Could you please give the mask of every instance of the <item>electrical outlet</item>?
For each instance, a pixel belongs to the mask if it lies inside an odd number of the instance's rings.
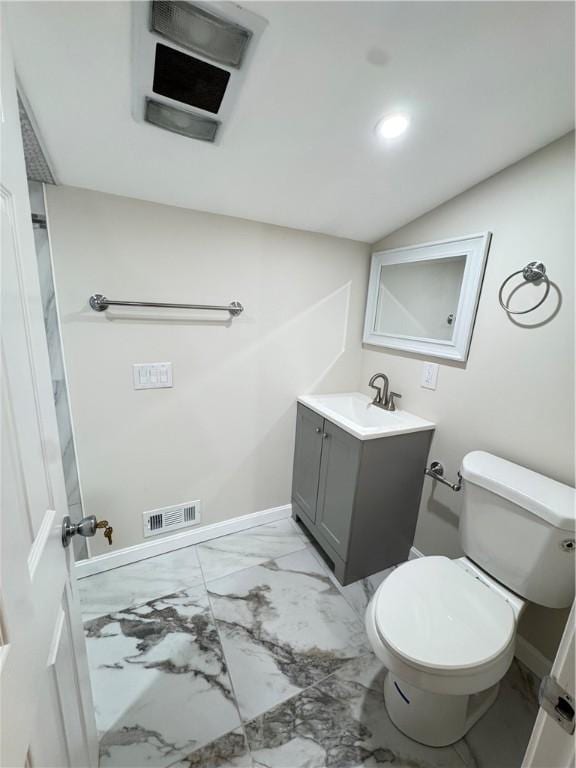
[[[173,386],[172,373],[172,365],[169,361],[162,363],[133,364],[133,381],[134,389],[169,388]]]
[[[437,384],[439,365],[435,363],[424,363],[422,371],[421,387],[432,390],[436,390]]]

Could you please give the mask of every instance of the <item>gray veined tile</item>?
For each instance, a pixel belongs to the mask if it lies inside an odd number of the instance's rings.
[[[87,620],[144,603],[150,600],[182,590],[194,585],[203,583],[202,575],[196,552],[196,547],[192,546],[140,561],[115,569],[78,580],[83,619]]]
[[[327,569],[334,584],[339,591],[343,594],[347,601],[363,619],[370,600],[379,586],[392,572],[397,566],[392,567],[376,573],[352,583],[346,586],[342,586],[331,571]],[[313,542],[311,548],[316,558],[324,565],[324,560],[322,554],[317,550],[317,545]]]
[[[204,575],[207,582],[262,563],[304,548],[308,543],[307,539],[292,520],[286,519],[225,536],[198,545],[198,554]]]
[[[343,595],[360,616],[364,618],[365,612],[372,597],[380,585],[390,574],[394,570],[395,566],[377,573],[346,586],[340,586]]]
[[[252,760],[243,731],[238,729],[221,737],[188,755],[183,759],[169,768],[252,768]]]
[[[371,654],[347,664],[327,679],[272,709],[247,724],[246,732],[255,767],[278,768],[358,768],[362,766],[392,765],[396,768],[461,768],[464,764],[454,749],[425,747],[407,738],[396,729],[389,719],[384,706],[382,685],[384,672],[379,661]]]
[[[394,726],[385,708],[383,687],[386,670],[374,654],[370,653],[360,659],[350,662],[316,687],[341,702],[346,702],[350,715],[365,726],[371,734],[365,746],[368,750],[381,749],[390,752],[394,755],[394,766],[404,766],[412,768],[449,766],[451,768],[462,768],[464,762],[452,746],[440,748],[430,747],[419,743],[406,736]],[[378,760],[374,759],[359,763],[359,765],[379,765]]]
[[[100,766],[166,766],[178,761],[221,736],[239,727],[240,722],[222,650],[203,585],[180,593],[149,602],[141,606],[97,618],[85,624],[88,655],[98,730],[101,734]]]
[[[390,568],[372,575],[341,588],[344,595],[348,601],[361,616],[364,616],[369,603],[372,597],[381,583],[394,571],[394,566]]]
[[[242,718],[248,720],[329,675],[349,660],[365,654],[369,649],[363,623],[333,584],[327,569],[306,549],[212,582],[208,585],[209,595],[218,626]]]

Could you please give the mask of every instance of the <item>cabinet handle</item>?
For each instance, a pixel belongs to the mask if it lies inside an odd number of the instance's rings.
[[[325,439],[329,438],[329,434],[325,432],[322,433],[322,438]]]
[[[316,426],[315,431],[318,435],[319,434],[322,432],[321,428],[317,427]]]

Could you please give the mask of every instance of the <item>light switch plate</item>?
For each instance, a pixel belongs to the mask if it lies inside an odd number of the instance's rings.
[[[172,370],[172,366],[171,362],[163,362],[159,363],[145,363],[133,364],[133,381],[134,389],[169,388],[173,386]]]
[[[421,387],[436,391],[439,365],[435,363],[424,363],[422,371]]]

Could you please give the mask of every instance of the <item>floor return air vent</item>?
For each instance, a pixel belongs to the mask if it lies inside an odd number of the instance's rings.
[[[200,522],[200,500],[188,502],[176,506],[172,506],[149,511],[143,513],[143,533],[144,537],[149,537],[175,530],[194,526]]]

